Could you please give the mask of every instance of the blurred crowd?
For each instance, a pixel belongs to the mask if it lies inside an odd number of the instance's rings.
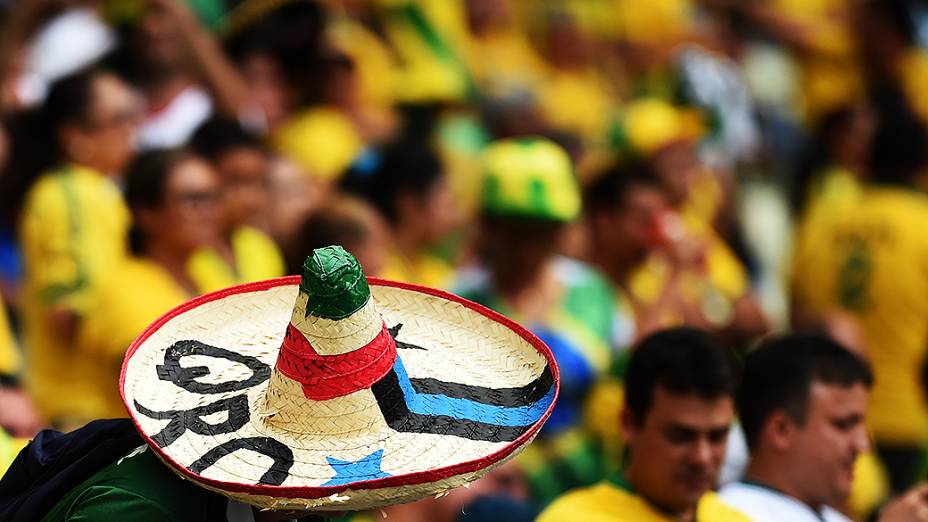
[[[769,333],[791,329],[825,333],[873,365],[874,382],[868,419],[874,451],[861,451],[850,504],[834,507],[860,519],[925,475],[928,419],[922,375],[928,346],[928,210],[928,6],[916,0],[296,0],[0,0],[0,341],[0,468],[43,426],[72,429],[93,419],[126,416],[116,387],[125,350],[153,319],[192,297],[236,284],[297,273],[311,249],[338,243],[357,256],[368,275],[447,289],[510,316],[544,340],[555,354],[563,378],[558,406],[539,437],[520,457],[474,487],[435,501],[390,508],[400,520],[454,521],[481,491],[517,500],[527,520],[565,491],[597,482],[620,471],[625,451],[619,421],[631,347],[653,332],[685,324],[716,335],[741,357]],[[747,447],[736,435],[730,443],[722,480],[737,479],[745,467]]]

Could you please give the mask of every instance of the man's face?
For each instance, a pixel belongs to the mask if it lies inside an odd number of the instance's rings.
[[[816,504],[825,504],[839,508],[843,506],[850,493],[855,461],[860,454],[869,450],[870,444],[865,424],[868,395],[866,387],[860,383],[847,387],[815,381],[811,386],[807,413],[804,425],[796,427],[788,436],[790,457],[788,461],[793,468],[804,501]]]
[[[630,187],[621,207],[597,215],[593,231],[598,235],[597,240],[599,248],[611,250],[609,258],[643,259],[646,255],[654,242],[655,224],[661,214],[670,208],[662,191],[656,186],[638,184]]]
[[[661,148],[651,155],[651,164],[664,187],[672,203],[675,207],[685,202],[689,195],[691,182],[700,172],[703,167],[694,144],[690,141],[684,140],[678,140]]]
[[[725,452],[729,428],[733,419],[733,399],[727,396],[707,399],[697,394],[673,394],[659,385],[654,392],[652,405],[641,425],[637,425],[626,411],[623,415],[623,429],[632,454],[632,466],[636,470],[628,475],[635,490],[651,503],[673,513],[683,513],[692,510],[704,494],[714,486]]]
[[[428,242],[434,244],[442,240],[460,224],[460,214],[456,200],[446,179],[443,177],[437,180],[425,196],[423,203],[423,210],[427,219],[425,236]]]

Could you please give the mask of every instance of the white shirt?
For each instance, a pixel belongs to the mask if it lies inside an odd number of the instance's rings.
[[[158,148],[168,148],[180,146],[190,138],[199,125],[209,118],[213,111],[212,101],[207,92],[198,86],[190,86],[177,95],[169,104],[158,111],[147,116],[138,132],[138,148],[143,151]]]
[[[717,481],[720,488],[730,483],[736,482],[742,478],[749,462],[750,456],[745,437],[740,424],[736,422],[729,431],[727,446],[722,466]]]
[[[772,489],[759,485],[742,482],[736,482],[724,486],[719,492],[719,497],[727,504],[746,515],[752,520],[756,522],[852,522],[848,518],[828,506],[824,506],[821,511],[817,512],[807,505],[792,497]]]

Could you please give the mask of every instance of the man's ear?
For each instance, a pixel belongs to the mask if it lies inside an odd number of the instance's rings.
[[[630,446],[635,444],[640,428],[635,420],[633,415],[629,408],[625,407],[621,411],[620,417],[621,429],[626,445]]]
[[[143,207],[136,209],[133,213],[133,219],[140,230],[144,232],[151,230],[158,225],[158,218],[157,211],[150,208]]]
[[[764,426],[763,435],[771,446],[778,451],[784,452],[790,449],[793,443],[793,438],[798,428],[795,422],[785,410],[779,409],[773,411],[767,420]]]

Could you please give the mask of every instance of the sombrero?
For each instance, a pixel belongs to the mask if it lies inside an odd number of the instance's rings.
[[[532,440],[552,410],[558,390],[558,372],[550,349],[521,326],[479,305],[438,290],[365,277],[356,259],[339,246],[315,250],[304,264],[302,278],[295,276],[237,286],[197,298],[175,309],[156,321],[131,345],[122,368],[119,388],[133,422],[155,454],[176,472],[206,488],[256,506],[273,509],[360,510],[441,494],[475,479],[514,456]]]

